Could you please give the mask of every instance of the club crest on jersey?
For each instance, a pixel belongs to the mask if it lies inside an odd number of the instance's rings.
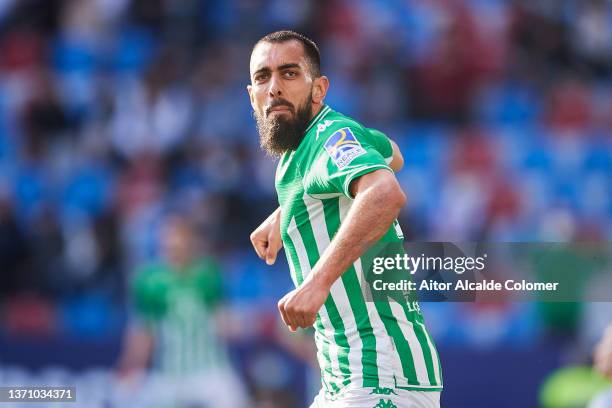
[[[361,145],[348,126],[337,131],[330,136],[325,143],[324,147],[334,163],[340,170],[349,164],[357,157],[366,153],[365,149]]]

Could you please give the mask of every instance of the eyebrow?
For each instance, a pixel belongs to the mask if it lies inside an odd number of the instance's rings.
[[[292,68],[296,68],[301,69],[300,65],[297,63],[286,63],[279,66],[278,65],[278,70],[284,70]],[[259,73],[267,72],[271,72],[271,69],[268,67],[264,67],[257,70],[253,73],[253,77]]]

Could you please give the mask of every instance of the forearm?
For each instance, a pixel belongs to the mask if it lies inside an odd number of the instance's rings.
[[[149,332],[141,328],[130,327],[126,335],[125,343],[125,347],[119,362],[120,370],[131,371],[144,369],[147,365],[153,349],[153,338]]]
[[[265,260],[268,265],[272,265],[275,261],[278,252],[282,246],[282,243],[280,233],[280,224],[281,208],[279,207],[269,215],[264,222],[253,231],[250,236],[250,240],[257,254],[261,259]]]
[[[281,210],[280,205],[277,209],[272,212],[264,222],[266,223],[270,223],[275,221],[280,215]]]
[[[330,287],[366,250],[380,239],[387,231],[392,223],[397,217],[405,199],[401,192],[399,196],[394,189],[370,187],[359,193],[336,235],[315,266],[309,278],[319,282],[326,287]]]

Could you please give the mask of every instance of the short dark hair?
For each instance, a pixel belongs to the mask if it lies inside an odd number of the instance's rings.
[[[281,30],[266,35],[259,40],[255,45],[253,49],[260,43],[264,42],[273,43],[282,43],[293,40],[300,42],[303,47],[305,55],[311,67],[311,73],[315,78],[321,76],[320,61],[320,52],[318,47],[314,41],[302,34],[289,30]]]

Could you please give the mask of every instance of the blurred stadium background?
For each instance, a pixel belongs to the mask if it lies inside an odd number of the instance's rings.
[[[169,262],[163,227],[176,217],[192,227],[199,257],[216,266],[205,286],[216,284],[206,321],[222,339],[212,350],[228,353],[228,362],[250,396],[249,407],[306,407],[319,386],[309,335],[289,335],[279,323],[275,303],[292,286],[283,254],[272,269],[255,258],[248,235],[276,206],[273,178],[275,163],[261,153],[246,91],[250,48],[262,34],[287,27],[311,36],[321,47],[324,73],[332,80],[328,102],[333,108],[386,132],[403,150],[407,166],[398,176],[409,198],[400,220],[409,241],[611,241],[612,232],[612,1],[395,0],[271,1],[229,0],[2,0],[0,4],[0,379],[2,385],[76,385],[80,407],[155,406],[145,396],[164,387],[164,379],[154,384],[152,376],[135,380],[125,372],[131,354],[145,346],[128,347],[130,327],[140,326],[148,306],[139,306],[137,277],[153,263]],[[546,378],[564,365],[588,364],[592,347],[612,314],[606,303],[535,304],[502,302],[492,305],[424,303],[424,314],[442,356],[445,385],[444,408],[560,406],[539,398]],[[214,347],[201,339],[203,351]]]

